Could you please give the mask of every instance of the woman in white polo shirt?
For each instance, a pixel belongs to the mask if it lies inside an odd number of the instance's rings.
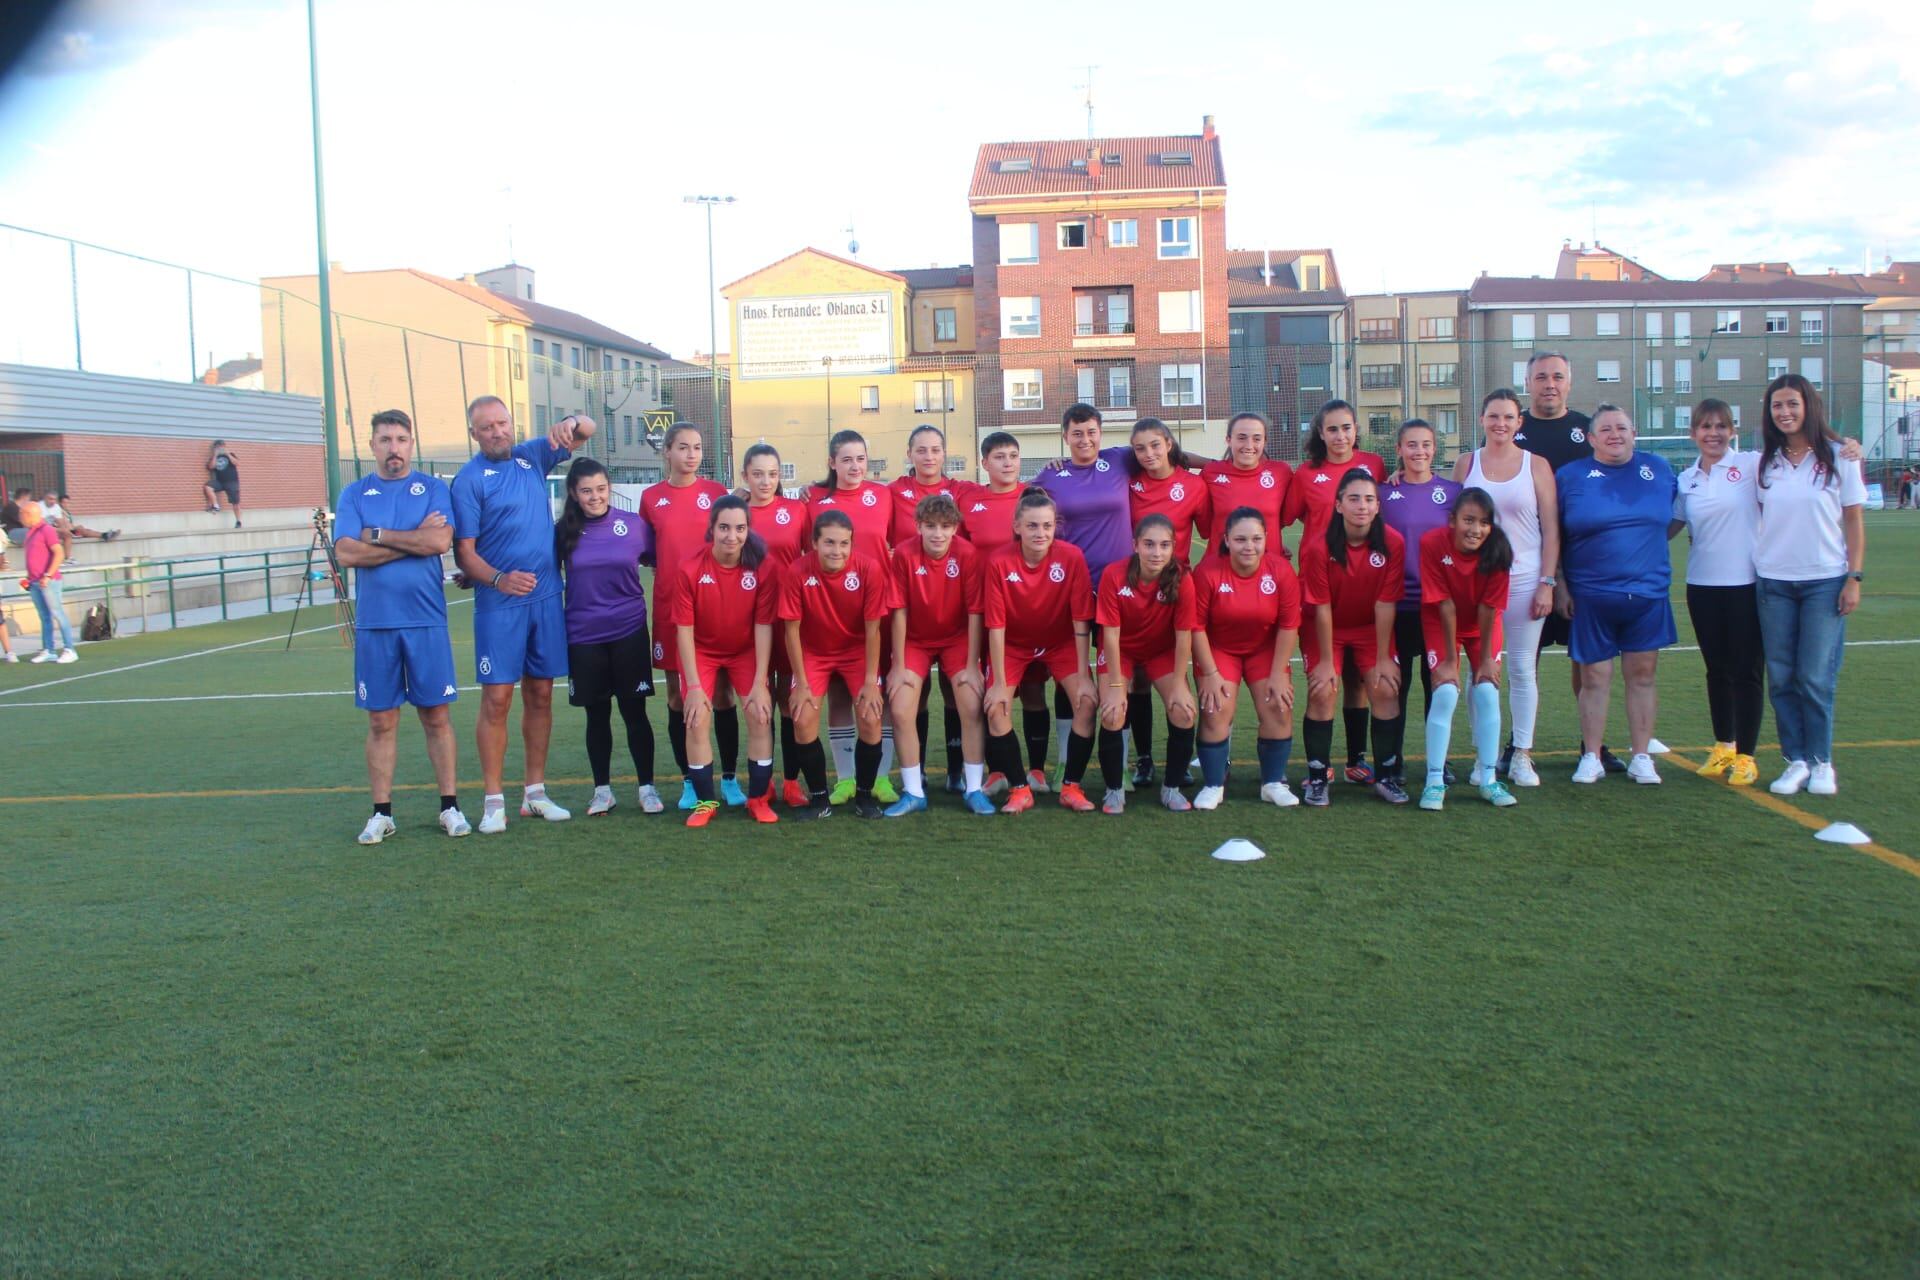
[[[1769,787],[1775,794],[1835,794],[1838,785],[1831,757],[1834,706],[1848,617],[1859,605],[1865,551],[1864,518],[1865,487],[1860,464],[1841,458],[1819,394],[1804,377],[1788,373],[1769,382],[1764,405],[1763,443],[1757,492],[1761,512],[1754,550],[1758,610],[1774,713],[1787,768]]]

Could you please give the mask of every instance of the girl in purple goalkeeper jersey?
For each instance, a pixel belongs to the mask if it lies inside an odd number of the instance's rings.
[[[1395,637],[1400,666],[1399,713],[1404,721],[1413,674],[1417,667],[1428,711],[1433,705],[1430,667],[1420,659],[1426,648],[1422,630],[1422,593],[1417,549],[1425,532],[1445,526],[1463,485],[1436,475],[1433,468],[1437,452],[1437,435],[1428,421],[1411,417],[1400,427],[1397,440],[1399,470],[1380,490],[1381,519],[1400,534],[1410,549],[1405,569],[1406,590],[1397,607]]]
[[[586,746],[595,786],[587,816],[603,815],[616,806],[610,782],[613,704],[619,706],[638,780],[637,800],[644,813],[660,813],[665,807],[654,786],[654,739],[645,701],[652,693],[652,652],[646,598],[638,568],[653,561],[652,527],[637,514],[612,508],[610,479],[603,465],[581,456],[568,469],[566,502],[555,528],[555,555],[564,572],[569,668],[569,703],[587,712]]]

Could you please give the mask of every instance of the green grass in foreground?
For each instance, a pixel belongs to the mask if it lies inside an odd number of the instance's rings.
[[[0,878],[0,1272],[399,1273],[1439,1274],[1911,1274],[1920,1254],[1918,879],[1837,845],[1669,763],[1663,788],[1568,785],[1571,756],[1548,757],[1547,785],[1497,814],[1459,788],[1444,815],[1391,810],[1344,787],[1324,813],[1258,808],[1244,758],[1228,805],[1213,815],[964,817],[942,798],[924,821],[758,830],[729,813],[703,834],[634,811],[451,844],[433,831],[431,789],[400,793],[401,836],[373,851],[351,843],[365,812],[357,717],[344,697],[76,706],[70,700],[345,689],[350,661],[330,635],[313,635],[0,697],[9,797],[272,788],[301,794],[0,804],[8,831]],[[1842,796],[1800,807],[1852,821],[1911,856],[1913,748],[1841,747]],[[1850,649],[1838,735],[1843,742],[1908,742],[1915,645]],[[1874,518],[1871,592],[1851,639],[1920,638],[1920,520]],[[89,647],[82,668],[0,668],[0,690],[272,634],[261,620]],[[1696,653],[1664,660],[1661,735],[1678,748],[1708,742]],[[1542,750],[1573,745],[1563,657],[1546,660]],[[578,712],[561,710],[552,774],[584,777]],[[1254,837],[1275,856],[1236,868],[1203,856],[1229,834]],[[458,709],[465,777],[472,778],[470,696]],[[402,781],[430,780],[410,728]]]

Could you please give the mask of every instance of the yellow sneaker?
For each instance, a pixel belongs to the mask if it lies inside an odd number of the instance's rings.
[[[1730,743],[1716,743],[1705,763],[1698,771],[1702,777],[1716,778],[1726,774],[1736,758],[1735,748]]]
[[[1752,786],[1757,780],[1757,765],[1752,755],[1734,755],[1726,780],[1733,786]]]

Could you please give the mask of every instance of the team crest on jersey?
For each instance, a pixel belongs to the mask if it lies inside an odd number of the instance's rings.
[[[1066,572],[1063,565],[1056,562],[1049,567],[1048,575],[1050,580],[1055,583],[1063,582],[1066,576]]]
[[[413,496],[422,496],[426,491],[426,487],[422,482],[416,481],[409,486],[409,493]]]
[[[1369,564],[1376,569],[1385,567],[1387,563],[1387,557],[1382,553],[1377,550],[1369,554]]]
[[[1742,473],[1738,467],[1731,467],[1728,472],[1728,477],[1729,481],[1737,483],[1741,478]]]
[[[366,682],[362,681],[357,684],[358,695],[362,701],[368,700],[368,691]]]
[[[860,579],[858,574],[854,572],[848,572],[845,576],[844,583],[845,589],[849,591],[856,591],[860,589]]]
[[[1112,469],[1106,459],[1102,458],[1096,461],[1095,466],[1095,471],[1104,473]]]
[[[1185,492],[1183,484],[1177,483],[1170,488],[1169,495],[1173,501],[1178,502],[1183,501]]]
[[[863,491],[861,498],[862,504],[869,507],[873,506],[877,504],[877,497],[871,489]]]
[[[1273,595],[1277,593],[1277,582],[1271,574],[1264,574],[1260,581],[1260,590],[1263,595]]]
[[[783,507],[776,511],[775,520],[775,524],[784,526],[791,523],[792,516],[790,511]]]
[[[617,519],[612,527],[613,534],[618,537],[625,537],[628,531],[627,526],[623,519]]]
[[[706,510],[710,509],[712,502],[711,496],[705,493],[701,493],[696,500],[697,507],[701,510]]]
[[[1388,494],[1388,501],[1403,500],[1403,495],[1397,487]]]
[[[1570,440],[1574,443],[1584,443],[1586,438],[1584,433],[1581,429],[1575,428],[1570,431]]]
[[[521,468],[531,470],[531,465],[525,458],[517,458],[516,461]]]
[[[1430,648],[1427,652],[1427,661],[1430,669],[1437,668],[1438,662],[1438,651]]]
[[[1431,492],[1431,500],[1436,505],[1444,505],[1447,500],[1447,496],[1444,490],[1436,486]]]
[[[1650,466],[1643,464],[1639,469],[1639,474],[1642,479],[1646,481],[1650,481],[1654,479],[1654,472]]]
[[[479,674],[484,677],[491,674],[492,670],[492,664],[489,656],[483,655],[479,658],[478,667]]]
[[[1316,474],[1314,484],[1323,484],[1330,483],[1330,478],[1327,473],[1323,472]]]
[[[1265,489],[1270,489],[1274,487],[1276,482],[1273,474],[1269,471],[1262,471],[1259,482],[1260,486]]]
[[[953,579],[958,578],[960,571],[960,567],[956,558],[948,558],[945,571],[947,577]]]
[[[747,572],[742,575],[740,585],[743,590],[755,590],[757,587],[757,576],[751,572]]]

